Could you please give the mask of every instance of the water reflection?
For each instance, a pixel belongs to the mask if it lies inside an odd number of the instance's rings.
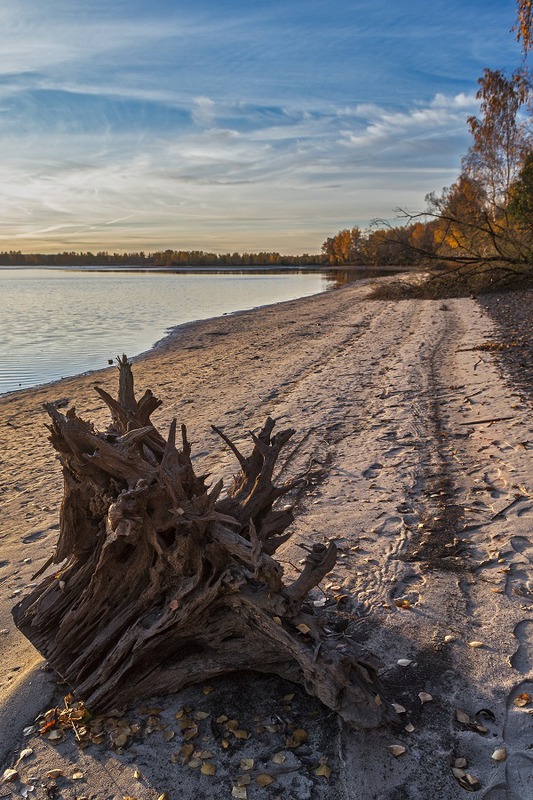
[[[397,274],[408,270],[404,267],[394,267],[354,267],[342,269],[340,268],[333,268],[326,270],[322,269],[327,283],[327,288],[339,288],[350,283],[368,279],[377,278]]]
[[[173,327],[184,323],[314,294],[366,277],[390,273],[365,269],[281,268],[265,272],[264,268],[227,269],[111,268],[4,268],[0,269],[0,394],[106,366],[119,353],[137,354],[149,349]]]

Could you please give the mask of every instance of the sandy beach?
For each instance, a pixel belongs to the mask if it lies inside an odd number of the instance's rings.
[[[0,798],[160,798],[255,798],[371,800],[456,800],[470,790],[486,800],[533,799],[533,426],[530,407],[503,372],[490,348],[478,348],[495,339],[494,324],[476,300],[377,302],[367,300],[370,284],[354,284],[320,295],[183,326],[148,353],[133,360],[137,389],[149,388],[164,401],[152,421],[165,430],[174,417],[187,425],[196,463],[215,480],[231,478],[236,463],[209,426],[218,425],[239,444],[269,416],[298,430],[281,469],[284,479],[311,466],[321,474],[302,500],[292,540],[279,552],[287,575],[296,575],[304,554],[297,544],[335,538],[341,551],[338,563],[321,587],[357,628],[359,638],[382,662],[381,674],[388,698],[400,706],[405,726],[361,733],[350,729],[304,690],[275,678],[239,675],[140,704],[106,721],[101,743],[80,750],[71,731],[57,744],[31,728],[36,715],[59,703],[67,690],[13,625],[11,611],[51,553],[57,537],[62,483],[60,467],[47,440],[45,402],[74,407],[101,430],[107,423],[107,412],[93,385],[115,394],[116,368],[0,397],[2,460],[0,582],[0,770],[15,768],[14,780],[0,783]],[[199,720],[197,767],[180,763],[179,752],[185,740],[178,717],[184,708]],[[224,718],[237,721],[249,736],[222,745]],[[119,720],[132,731],[123,747],[112,743]],[[295,725],[309,736],[299,747],[286,744]]]

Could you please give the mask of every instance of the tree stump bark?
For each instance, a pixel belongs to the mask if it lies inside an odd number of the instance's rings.
[[[245,457],[222,431],[213,427],[237,457],[241,469],[223,498],[221,481],[211,488],[194,470],[185,426],[181,426],[181,446],[176,447],[176,420],[165,440],[149,420],[160,403],[149,390],[137,402],[130,365],[125,355],[119,361],[119,399],[96,389],[111,411],[112,421],[107,431],[99,433],[71,409],[64,415],[52,405],[45,406],[51,418],[50,440],[63,466],[64,484],[59,541],[49,562],[59,566],[12,610],[15,623],[77,695],[96,713],[149,696],[164,694],[233,671],[251,670],[276,674],[300,684],[356,727],[370,728],[395,719],[395,711],[381,695],[374,658],[348,636],[339,650],[339,639],[327,634],[331,616],[305,599],[336,563],[335,542],[310,546],[303,571],[294,582],[284,583],[282,565],[273,557],[278,547],[292,535],[286,530],[294,519],[292,508],[276,509],[276,501],[301,485],[301,480],[274,486],[273,475],[278,455],[295,431],[289,429],[273,435],[274,421],[269,418],[253,440],[252,452]]]

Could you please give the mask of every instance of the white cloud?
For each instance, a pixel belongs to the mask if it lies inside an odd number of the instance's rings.
[[[215,103],[210,97],[201,96],[194,98],[192,112],[192,117],[195,122],[200,125],[207,126],[211,125],[215,119]]]
[[[429,103],[398,111],[372,104],[354,106],[350,115],[335,106],[302,110],[283,108],[267,110],[246,104],[221,104],[202,96],[188,106],[192,117],[204,130],[178,129],[151,138],[143,132],[65,135],[47,134],[0,138],[3,156],[0,166],[0,249],[17,245],[27,250],[98,249],[155,249],[168,246],[225,249],[245,248],[317,251],[328,233],[350,224],[366,225],[374,217],[392,218],[397,206],[420,208],[427,191],[438,190],[453,178],[466,143],[464,120],[466,101],[440,96]],[[221,115],[232,121],[232,127],[217,126]]]
[[[415,144],[422,161],[425,149],[433,153],[436,147],[441,147],[443,156],[447,156],[455,141],[465,139],[467,114],[477,112],[478,104],[475,97],[462,94],[450,97],[438,93],[432,101],[424,105],[415,104],[409,109],[402,111],[392,111],[374,104],[362,104],[354,108],[350,116],[343,115],[345,122],[341,135],[340,143],[354,151],[367,154],[371,150],[383,153],[389,148],[393,149],[397,157]],[[346,124],[349,119],[353,120],[351,127]]]

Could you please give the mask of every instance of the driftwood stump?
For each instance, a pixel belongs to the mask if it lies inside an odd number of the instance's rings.
[[[324,628],[332,618],[305,599],[336,562],[336,545],[313,544],[303,570],[293,583],[284,584],[282,566],[273,557],[278,547],[292,535],[286,530],[293,520],[292,509],[275,509],[276,501],[299,486],[297,480],[275,487],[272,476],[280,451],[295,432],[289,429],[272,436],[274,421],[269,418],[253,440],[252,453],[245,457],[221,430],[214,428],[237,457],[241,469],[226,495],[221,497],[222,481],[211,488],[194,471],[185,426],[181,426],[181,449],[175,447],[176,421],[172,423],[166,441],[150,422],[150,416],[160,403],[149,390],[136,401],[130,364],[124,355],[119,361],[119,392],[117,401],[100,388],[96,389],[111,411],[112,422],[106,432],[100,433],[70,410],[65,415],[49,404],[51,443],[58,452],[65,478],[58,544],[49,562],[59,566],[13,609],[14,622],[81,699],[96,712],[146,697],[177,691],[182,687],[234,671],[249,670],[276,674],[305,686],[306,690],[357,727],[368,728],[396,718],[391,706],[381,696],[373,659],[352,639],[331,637]]]

